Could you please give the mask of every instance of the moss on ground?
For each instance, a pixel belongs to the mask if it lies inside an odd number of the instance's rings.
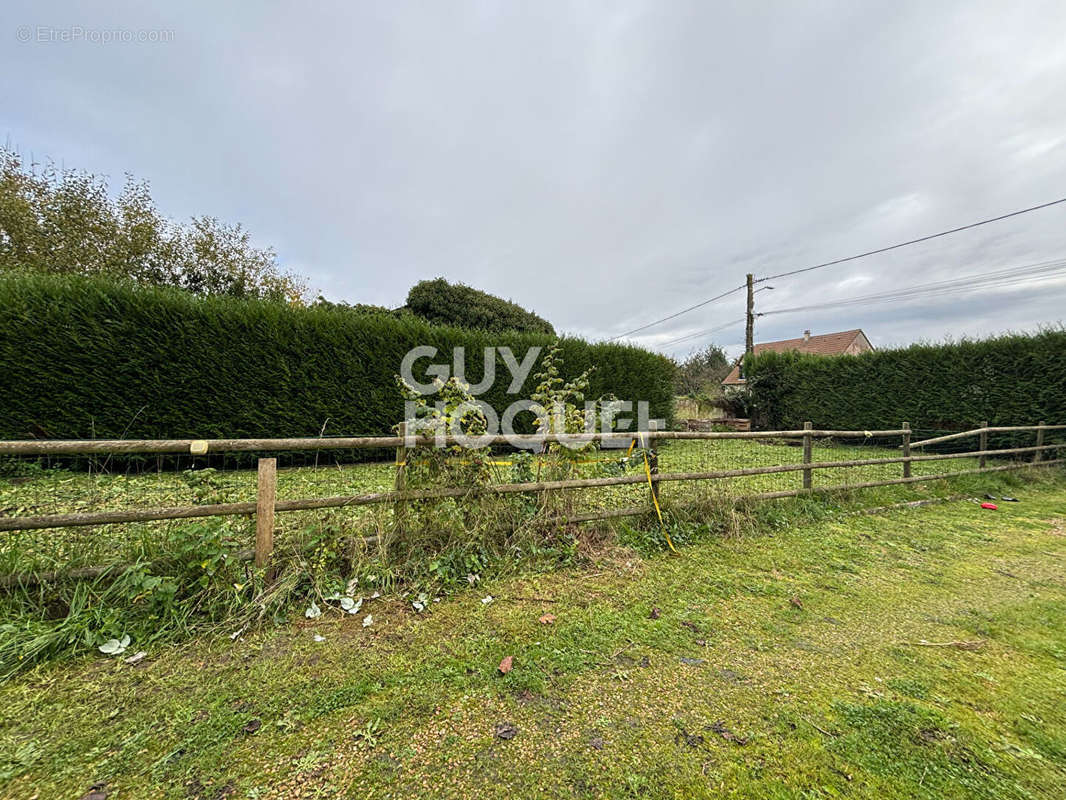
[[[1066,490],[1061,482],[1011,490],[1023,500],[990,513],[967,501],[879,515],[837,515],[760,536],[706,541],[650,559],[616,549],[592,568],[502,580],[433,604],[421,615],[395,600],[367,601],[375,623],[364,629],[358,617],[324,617],[229,640],[222,636],[154,650],[136,666],[97,656],[38,668],[0,686],[0,796],[15,798],[79,797],[94,784],[106,784],[111,798],[450,797],[1061,797],[1066,781]],[[514,670],[500,676],[496,665],[513,655]]]

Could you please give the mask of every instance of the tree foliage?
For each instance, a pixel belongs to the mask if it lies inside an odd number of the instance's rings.
[[[90,173],[48,165],[41,168],[24,164],[19,154],[8,148],[0,148],[0,272],[22,271],[103,276],[149,284],[176,287],[201,295],[220,295],[298,302],[303,300],[307,290],[303,280],[280,269],[274,250],[253,246],[249,234],[241,225],[229,225],[209,216],[194,217],[186,224],[165,219],[155,206],[147,183],[128,176],[118,196],[112,196],[106,180]]]
[[[405,308],[391,309],[385,306],[358,303],[352,304],[340,301],[330,301],[320,294],[312,304],[314,309],[332,311],[340,313],[349,313],[363,315],[373,315],[402,316],[409,313]]]
[[[418,282],[410,289],[407,299],[407,308],[416,315],[432,323],[494,332],[513,331],[554,335],[554,328],[549,322],[512,302],[461,284],[450,284],[443,278]]]
[[[711,344],[701,350],[693,353],[677,365],[675,381],[677,394],[690,396],[707,395],[718,395],[721,382],[731,370],[731,365],[723,349],[719,345]]]

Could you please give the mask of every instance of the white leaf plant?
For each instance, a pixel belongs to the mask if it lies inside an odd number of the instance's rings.
[[[99,651],[107,655],[119,655],[125,652],[131,642],[129,634],[125,634],[119,639],[110,639],[98,647]]]

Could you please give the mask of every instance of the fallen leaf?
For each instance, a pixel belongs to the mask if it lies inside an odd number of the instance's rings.
[[[499,674],[508,674],[513,668],[513,656],[509,655],[502,659],[498,667]]]
[[[747,738],[736,735],[721,721],[717,721],[709,727],[710,730],[722,736],[722,738],[742,746],[747,744]]]
[[[261,720],[257,718],[251,720],[243,727],[243,731],[248,734],[252,734],[259,730],[262,726]]]
[[[124,663],[132,665],[136,664],[139,662],[147,655],[147,651],[140,651],[133,655],[124,659]]]
[[[801,600],[798,596],[794,596],[790,598],[789,603],[796,608],[803,609],[803,604]]]
[[[339,601],[342,609],[348,613],[353,615],[359,612],[363,602],[362,596],[356,600],[351,597],[340,597]]]
[[[679,743],[683,742],[690,747],[699,748],[704,744],[705,740],[703,736],[696,734],[689,734],[682,726],[674,738],[675,743]]]
[[[364,628],[368,627],[373,624],[373,617],[370,613],[362,620],[362,625]]]
[[[661,615],[661,610],[657,607],[652,607],[648,618],[654,620],[659,619]]]
[[[518,731],[517,727],[511,723],[507,722],[496,724],[495,733],[496,737],[502,740],[508,740],[512,739],[517,735]]]
[[[109,793],[106,784],[93,784],[90,788],[79,800],[107,800]]]
[[[544,624],[546,625],[554,623],[556,618],[553,614],[549,613],[545,613],[538,620],[540,624]]]
[[[99,651],[108,655],[120,655],[127,649],[131,641],[129,635],[123,635],[121,639],[111,639],[98,647]]]

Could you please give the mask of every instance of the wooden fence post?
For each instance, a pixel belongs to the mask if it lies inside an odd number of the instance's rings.
[[[911,435],[909,422],[903,422],[900,427],[905,431],[902,437],[902,456],[909,459],[911,455]],[[911,461],[903,461],[903,478],[911,478]]]
[[[979,450],[983,452],[988,449],[988,432],[983,429],[979,436]],[[984,454],[979,457],[979,468],[984,469],[987,464],[987,458]],[[988,421],[984,421],[980,424],[982,429],[987,428],[989,424]]]
[[[408,454],[406,444],[407,422],[400,422],[398,429],[399,435],[404,441],[401,445],[396,448],[396,471],[394,487],[395,491],[400,492],[404,491],[406,487],[406,462]],[[394,505],[394,519],[396,531],[399,532],[404,511],[404,501],[397,501]]]
[[[258,462],[256,518],[256,537],[254,559],[255,566],[261,568],[268,564],[272,552],[276,501],[276,458],[260,458]]]
[[[812,460],[812,435],[808,433],[803,435],[803,464],[810,464]],[[803,489],[812,489],[812,470],[806,468],[803,472]],[[810,430],[814,427],[811,421],[804,422],[804,430]]]
[[[1047,423],[1044,421],[1040,421],[1036,434],[1036,441],[1035,443],[1037,447],[1042,447],[1044,444],[1044,430],[1043,426]],[[1034,463],[1039,463],[1042,459],[1043,451],[1039,450],[1035,451],[1033,459]]]
[[[651,474],[654,478],[659,474],[658,459],[658,454],[653,452],[649,457],[649,466]],[[651,484],[651,492],[653,500],[653,505],[657,505],[659,501],[659,481],[653,480]]]
[[[649,470],[652,476],[657,476],[659,472],[658,459],[658,454],[654,447],[656,440],[649,437],[645,443],[650,451],[649,460]],[[651,484],[650,489],[654,506],[658,507],[660,497],[659,493],[660,489],[658,481],[654,480],[650,482]],[[657,431],[657,421],[649,419],[648,426],[649,431]]]

